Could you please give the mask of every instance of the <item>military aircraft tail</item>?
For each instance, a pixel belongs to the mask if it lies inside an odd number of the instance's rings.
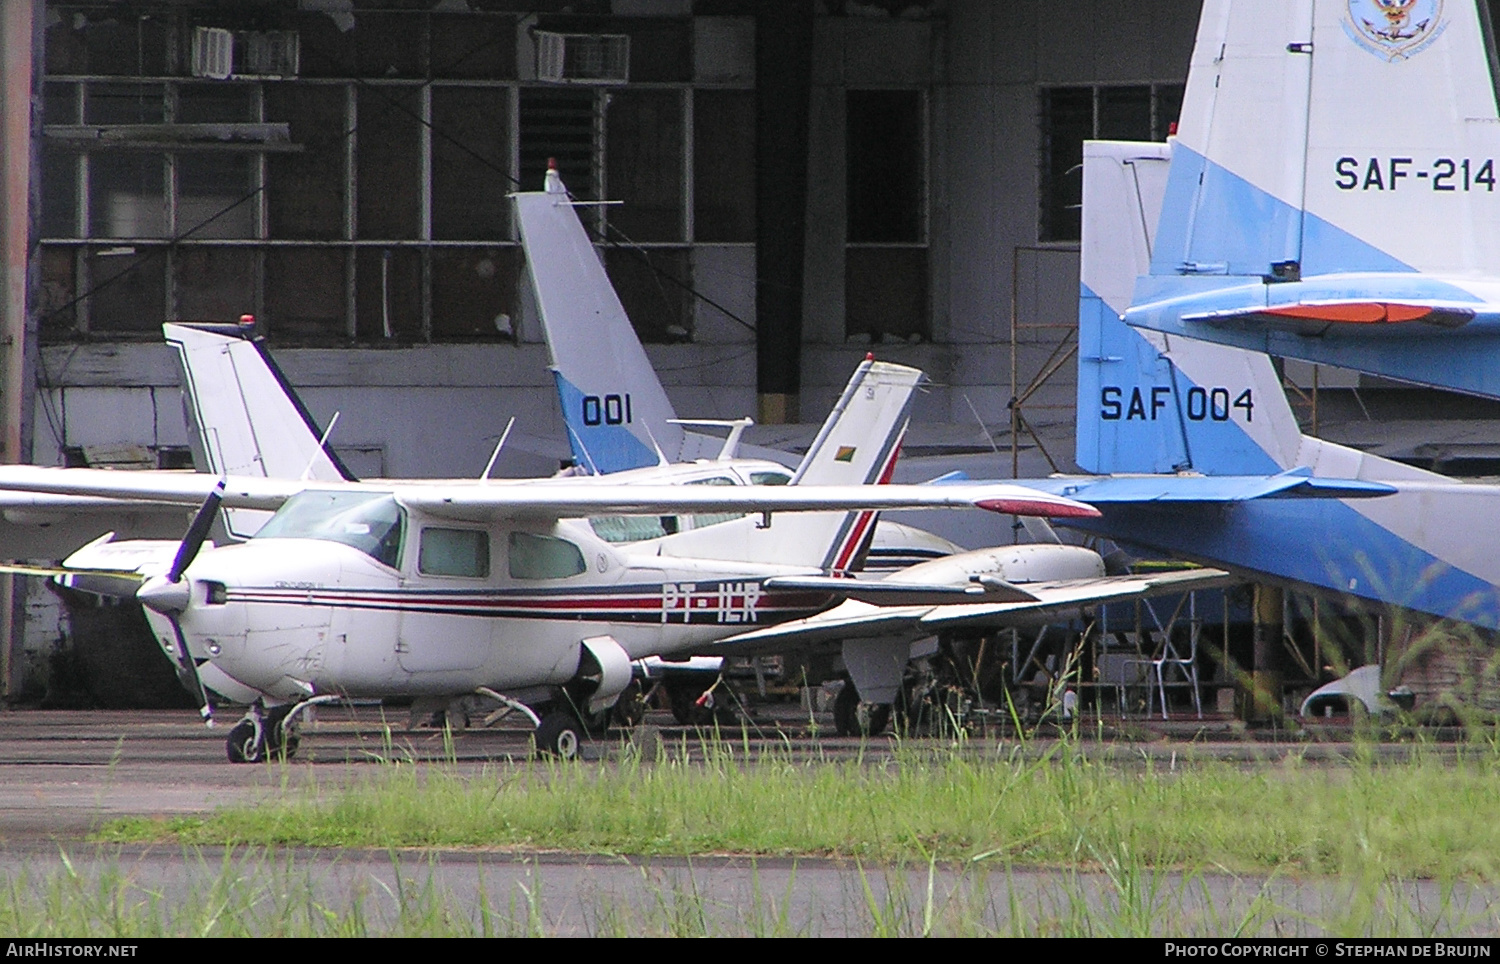
[[[1500,263],[1500,113],[1497,109],[1494,48],[1488,3],[1464,0],[1206,0],[1203,9],[1150,263],[1125,318],[1134,325],[1439,387],[1500,397],[1500,280],[1493,266]]]
[[[1265,355],[1125,326],[1121,318],[1129,304],[1136,279],[1152,261],[1172,147],[1162,143],[1090,142],[1085,145],[1080,299],[1076,461],[1085,471],[1103,474],[1192,472],[1215,475],[1266,475],[1297,465],[1300,431],[1272,364]]]
[[[670,422],[677,416],[654,371],[556,170],[548,169],[544,191],[513,194],[532,294],[545,334],[569,442],[576,464],[591,472],[602,474],[658,464],[658,450],[668,462],[680,460],[684,434],[681,427]]]
[[[1410,272],[1461,274],[1494,269],[1497,251],[1496,163],[1500,140],[1487,4],[1463,0],[1207,0],[1202,10],[1151,273],[1163,277],[1249,276],[1278,281],[1349,272]]]

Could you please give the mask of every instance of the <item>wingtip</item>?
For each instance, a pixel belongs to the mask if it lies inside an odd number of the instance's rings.
[[[1021,498],[992,498],[979,500],[975,503],[978,508],[1002,514],[1045,517],[1050,518],[1097,518],[1103,514],[1093,506],[1071,501]]]

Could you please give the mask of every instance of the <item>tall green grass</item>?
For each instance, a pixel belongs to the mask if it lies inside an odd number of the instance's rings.
[[[1296,883],[1277,876],[1248,882],[1197,871],[1179,875],[1147,867],[1134,853],[1096,853],[1100,873],[1070,870],[1038,875],[972,863],[955,868],[937,863],[876,868],[854,863],[833,884],[825,874],[814,886],[799,886],[797,866],[774,876],[782,883],[765,883],[753,862],[749,888],[703,867],[627,867],[602,885],[580,884],[578,892],[562,892],[555,867],[528,860],[502,869],[466,861],[456,874],[443,875],[437,858],[388,853],[386,865],[358,862],[336,874],[341,858],[255,848],[226,848],[217,858],[185,847],[171,871],[123,852],[59,859],[56,865],[0,875],[0,932],[17,937],[357,937],[550,936],[1259,936],[1483,936],[1500,930],[1492,887],[1479,894],[1451,885],[1437,887],[1363,877],[1346,882]]]
[[[887,864],[965,861],[1101,870],[1122,855],[1145,869],[1216,868],[1235,873],[1294,873],[1491,881],[1500,880],[1500,755],[1488,748],[1470,748],[1453,757],[1417,751],[1407,763],[1380,763],[1368,754],[1347,764],[1305,764],[1294,756],[1277,763],[1249,765],[1200,760],[1165,767],[1146,759],[1129,764],[1099,762],[1066,742],[1039,756],[1020,747],[934,749],[906,746],[882,762],[800,762],[787,753],[759,752],[726,742],[665,753],[649,764],[630,751],[613,762],[497,765],[467,776],[450,767],[374,766],[357,785],[321,793],[288,791],[276,798],[193,818],[118,821],[105,826],[100,839],[118,841],[167,840],[190,844],[304,845],[350,847],[448,847],[682,856],[713,854],[840,857]]]

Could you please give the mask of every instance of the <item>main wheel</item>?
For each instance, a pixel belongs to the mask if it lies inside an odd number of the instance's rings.
[[[618,725],[627,729],[632,729],[643,721],[647,709],[645,697],[640,679],[631,681],[620,695],[612,710],[613,718]]]
[[[571,714],[564,712],[553,712],[542,719],[534,734],[535,745],[537,752],[567,760],[577,758],[584,735],[582,724]]]
[[[835,699],[834,708],[835,732],[841,736],[875,736],[883,732],[889,723],[891,715],[891,704],[874,704],[861,701],[857,689],[852,681],[847,681]]]
[[[242,718],[230,731],[226,744],[227,758],[232,763],[260,763],[266,758],[266,748],[262,731],[258,731],[254,721]]]

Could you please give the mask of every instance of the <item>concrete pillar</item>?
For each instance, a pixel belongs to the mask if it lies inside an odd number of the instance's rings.
[[[36,349],[36,315],[39,261],[34,255],[39,237],[40,207],[41,76],[44,9],[42,0],[0,0],[0,146],[0,293],[0,462],[13,463],[29,460]],[[24,586],[16,576],[0,577],[0,646],[4,646],[0,674],[2,695],[13,695],[20,683],[12,669],[24,629]]]
[[[769,425],[799,420],[803,285],[807,195],[808,133],[814,18],[811,0],[760,0],[755,7],[756,35],[756,304],[758,420]]]
[[[1266,722],[1280,719],[1282,690],[1281,658],[1284,611],[1284,592],[1280,588],[1259,584],[1255,585],[1255,612],[1252,666],[1249,691],[1243,701],[1244,717],[1247,721]]]

